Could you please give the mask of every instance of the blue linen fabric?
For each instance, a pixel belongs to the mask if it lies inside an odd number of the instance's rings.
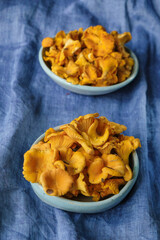
[[[118,240],[124,239],[153,240],[160,239],[160,176],[159,172],[160,166],[160,109],[159,105],[160,101],[160,49],[159,45],[160,31],[160,5],[158,0],[148,1],[143,0],[125,1],[105,0],[53,1],[7,1],[0,1],[0,134],[1,138],[0,163],[0,239],[5,240],[45,239],[72,240],[78,239],[83,240]],[[138,179],[132,191],[118,206],[99,214],[79,214],[66,212],[47,205],[37,198],[28,182],[22,176],[23,155],[30,147],[37,137],[41,135],[46,129],[69,122],[80,115],[96,112],[110,120],[128,126],[126,134],[140,138],[143,147],[137,151],[140,162],[140,171]],[[139,60],[140,68],[138,76],[132,83],[116,92],[102,96],[84,96],[72,93],[55,84],[42,70],[38,61],[38,53],[43,37],[54,36],[58,31],[63,30],[67,32],[81,27],[85,28],[98,24],[102,25],[109,31],[116,30],[121,33],[127,31],[131,32],[133,39],[128,45],[136,54]]]

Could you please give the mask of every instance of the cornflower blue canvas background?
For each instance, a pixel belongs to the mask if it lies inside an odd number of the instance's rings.
[[[53,1],[9,1],[0,1],[0,137],[1,141],[0,154],[0,239],[5,240],[48,239],[69,240],[123,240],[127,239],[150,240],[156,240],[160,239],[160,140],[160,33],[160,4],[159,0],[147,1],[143,0],[127,1],[105,0]],[[123,124],[128,127],[126,134],[140,138],[143,147],[137,151],[140,161],[140,172],[136,185],[126,199],[116,207],[103,213],[97,214],[80,214],[70,213],[53,208],[40,201],[35,195],[30,185],[22,176],[23,156],[24,152],[28,150],[37,137],[41,135],[48,128],[69,122],[80,115],[97,112],[101,115],[105,116],[110,120]],[[53,82],[42,70],[38,61],[38,53],[43,37],[54,36],[58,31],[63,30],[67,32],[81,27],[85,28],[98,24],[102,25],[109,31],[116,30],[120,32],[130,31],[133,37],[132,41],[128,45],[136,54],[139,60],[140,68],[137,78],[130,84],[121,90],[107,95],[94,97],[78,95],[65,90]]]

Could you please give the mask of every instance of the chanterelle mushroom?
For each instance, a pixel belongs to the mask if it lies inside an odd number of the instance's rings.
[[[103,187],[102,185],[102,189],[110,189],[112,195],[113,194],[118,194],[119,192],[119,187],[120,185],[124,185],[125,183],[124,179],[120,178],[118,179],[108,179],[105,181]]]
[[[43,172],[47,170],[45,169],[51,169],[53,168],[54,158],[54,153],[52,149],[48,149],[43,151],[36,149],[32,148],[34,149],[31,149],[24,154],[24,155],[23,174],[26,180],[27,180],[33,183],[36,182],[40,182],[40,176],[42,173]]]
[[[82,173],[80,173],[76,183],[77,183],[77,189],[80,190],[81,193],[85,196],[90,196],[90,195],[86,182],[84,180],[84,174]]]
[[[123,160],[125,164],[129,164],[129,156],[133,150],[138,149],[136,148],[141,147],[140,140],[138,139],[133,138],[135,137],[127,137],[129,138],[122,141],[121,142],[116,144],[117,147],[116,148],[117,153]]]
[[[73,120],[70,124],[74,126],[77,131],[84,132],[88,133],[88,130],[91,125],[94,121],[95,118],[99,116],[99,114],[97,113],[93,113],[95,114],[89,114],[82,116],[79,117]]]
[[[89,182],[93,184],[97,184],[101,182],[103,180],[101,179],[106,179],[108,175],[108,171],[107,173],[104,162],[102,158],[96,157],[93,162],[92,162],[88,168],[89,180]]]
[[[105,165],[106,166],[114,170],[118,171],[121,175],[122,176],[124,176],[125,172],[125,165],[123,161],[118,155],[111,154],[105,155],[107,154],[103,154],[102,157],[103,161],[104,159]]]
[[[113,122],[109,121],[108,119],[104,117],[100,117],[99,119],[100,123],[98,123],[108,127],[109,129],[110,134],[112,135],[119,134],[126,130],[127,128],[126,126]]]
[[[70,159],[71,160],[66,161],[68,162],[68,172],[72,175],[78,174],[78,173],[82,172],[86,164],[85,160],[85,156],[80,152],[75,152]]]
[[[41,175],[40,180],[42,184],[44,191],[48,194],[52,196],[61,196],[67,193],[72,185],[73,183],[73,179],[65,170],[58,168],[54,168],[51,170],[46,171]]]
[[[91,142],[93,145],[94,146],[100,146],[104,144],[105,144],[105,143],[107,140],[109,136],[109,130],[106,126],[105,131],[103,135],[99,135],[96,130],[98,126],[98,119],[95,119],[91,126],[89,127],[88,132],[89,138]]]
[[[83,138],[83,136],[79,134],[76,130],[73,125],[69,124],[67,124],[60,127],[60,128],[64,130],[69,137],[73,139],[73,140],[78,142],[84,149],[87,153],[92,154],[94,154],[94,151],[92,146],[90,142]]]
[[[103,27],[98,25],[93,27],[92,26],[85,30],[83,35],[82,39],[87,47],[88,49],[92,49],[95,56],[106,56],[104,55],[111,53],[114,48],[114,37],[113,39],[112,35],[108,34]]]

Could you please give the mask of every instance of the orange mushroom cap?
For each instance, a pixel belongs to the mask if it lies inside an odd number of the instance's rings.
[[[36,182],[40,182],[40,176],[44,170],[45,171],[47,169],[51,169],[53,168],[54,158],[53,150],[49,149],[42,151],[41,151],[37,149],[31,149],[24,154],[24,155],[23,174],[26,180],[32,182],[32,183]]]
[[[111,135],[119,134],[126,130],[127,128],[126,126],[113,122],[109,121],[106,117],[101,117],[100,116],[99,121],[102,122],[100,123],[105,125],[108,126],[110,134]]]
[[[76,130],[81,133],[84,132],[88,133],[88,130],[91,125],[94,121],[95,118],[99,116],[99,114],[97,113],[93,113],[95,114],[89,114],[82,116],[79,117],[73,120],[70,124],[74,126]]]
[[[124,185],[125,183],[124,179],[120,178],[122,179],[118,178],[120,179],[108,179],[105,181],[103,187],[102,185],[102,189],[110,189],[111,193],[114,194],[118,194],[119,192],[119,186]]]
[[[52,133],[56,133],[56,131],[52,128],[48,128],[50,129],[46,130],[44,140],[44,142],[47,142],[49,137]]]
[[[56,136],[52,136],[49,140],[48,143],[52,144],[51,145],[52,150],[53,149],[58,148],[56,149],[62,148],[66,148],[64,147],[69,148],[74,142],[74,140],[70,137],[66,135],[54,135]]]
[[[69,124],[67,124],[60,127],[60,128],[64,130],[69,137],[80,144],[84,149],[87,153],[92,154],[94,154],[94,151],[92,146],[90,142],[85,139],[84,138],[84,137],[77,132],[73,125]]]
[[[61,196],[67,193],[71,187],[73,183],[73,179],[65,170],[58,168],[54,168],[51,170],[49,170],[42,173],[40,178],[42,185],[42,186],[44,190],[48,195],[55,196]]]
[[[84,179],[84,174],[82,173],[80,173],[78,178],[77,181],[77,189],[80,190],[81,193],[85,196],[90,196],[89,190],[87,185]]]
[[[101,183],[102,179],[103,179],[103,180],[107,178],[108,174],[108,172],[106,170],[104,162],[102,158],[98,157],[97,156],[91,164],[90,164],[88,168],[89,180],[90,183],[95,184]]]
[[[136,139],[133,137],[129,137],[128,139],[124,140],[119,143],[116,144],[116,151],[118,155],[122,158],[125,164],[129,164],[129,156],[131,153],[131,152],[135,150],[139,147],[141,147],[140,141],[137,137]]]
[[[72,157],[67,161],[68,163],[68,171],[71,175],[75,175],[83,171],[84,167],[86,166],[85,157],[81,152],[76,152],[74,153],[73,153]]]
[[[45,143],[42,141],[41,141],[36,144],[32,145],[31,149],[35,149],[43,151],[44,150],[50,149],[50,144],[49,143]]]
[[[109,136],[109,130],[106,126],[105,131],[103,135],[99,135],[96,130],[97,130],[98,124],[98,119],[95,119],[91,126],[89,127],[88,132],[89,138],[91,142],[93,145],[94,146],[100,146],[104,144],[105,144],[105,143],[107,140]]]
[[[104,159],[105,165],[105,166],[114,170],[115,170],[121,174],[121,176],[124,176],[125,172],[125,165],[123,161],[118,155],[110,154],[109,155],[103,154],[102,157],[103,161]]]
[[[125,182],[126,181],[130,181],[132,179],[133,175],[132,171],[129,165],[126,165],[126,169],[124,177]]]
[[[95,56],[104,56],[107,54],[111,53],[114,48],[114,37],[106,32],[104,28],[103,27],[98,25],[93,27],[92,26],[85,30],[83,35],[82,40],[83,40],[85,44],[88,49],[93,49],[93,52]]]

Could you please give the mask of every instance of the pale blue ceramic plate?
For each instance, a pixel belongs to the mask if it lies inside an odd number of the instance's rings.
[[[136,56],[131,50],[127,48],[127,50],[131,55],[131,56],[134,60],[135,63],[133,68],[132,73],[128,79],[121,83],[116,84],[111,86],[103,87],[96,87],[88,86],[74,85],[68,82],[64,79],[54,74],[49,68],[44,61],[42,56],[44,52],[44,50],[41,46],[39,53],[39,61],[41,66],[47,75],[55,82],[62,87],[68,90],[79,94],[88,95],[101,95],[109,93],[116,91],[121,88],[127,85],[132,81],[134,80],[138,72],[139,66],[138,61]]]
[[[119,194],[113,196],[107,199],[96,202],[93,202],[91,198],[85,197],[78,197],[74,200],[67,199],[63,197],[56,197],[47,195],[44,191],[42,187],[42,186],[37,183],[31,183],[31,185],[35,193],[41,200],[47,204],[62,210],[78,213],[95,213],[102,212],[111,208],[112,208],[121,202],[127,195],[131,190],[136,181],[138,175],[139,169],[139,162],[138,157],[136,152],[135,150],[132,154],[132,162],[133,178],[120,190]],[[42,134],[33,144],[33,145],[37,143],[44,138],[44,134]],[[59,130],[59,126],[54,128],[55,130]]]

